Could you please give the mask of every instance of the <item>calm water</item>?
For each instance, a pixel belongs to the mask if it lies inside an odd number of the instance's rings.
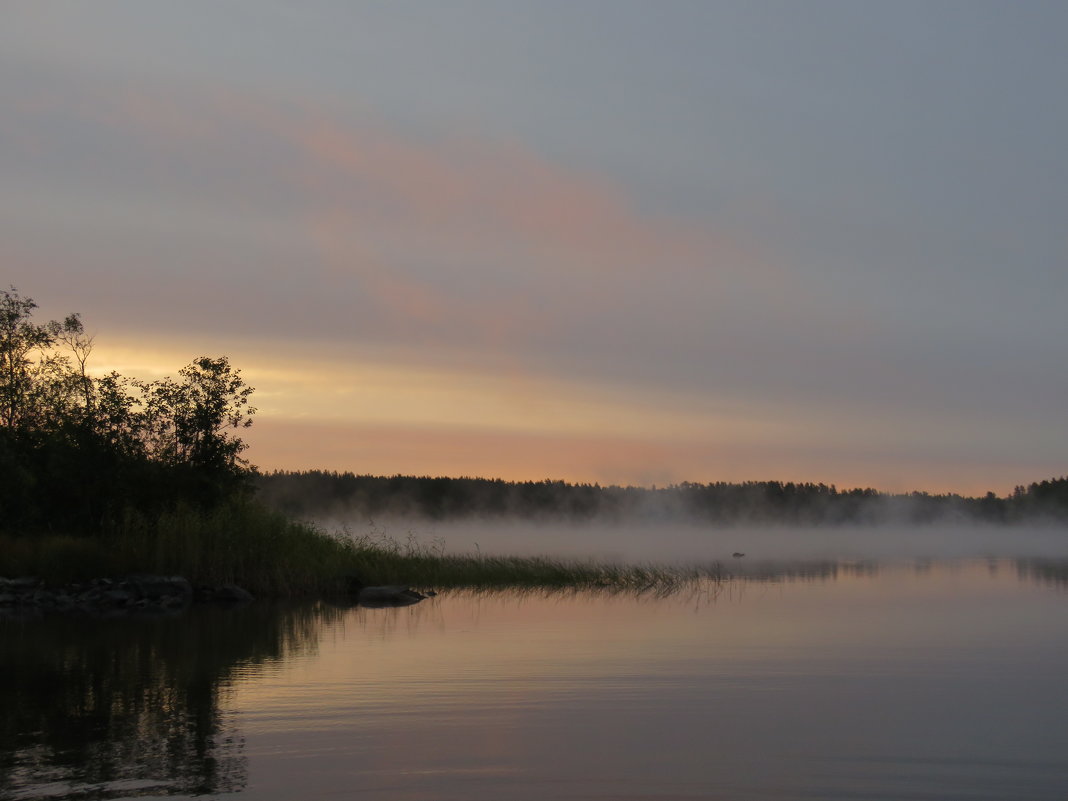
[[[898,564],[819,563],[788,567],[744,562],[751,577],[664,599],[598,595],[444,594],[412,607],[397,609],[251,606],[237,611],[198,610],[175,619],[82,622],[59,618],[0,622],[0,797],[14,799],[239,796],[246,799],[346,798],[457,799],[1059,799],[1068,798],[1068,567],[1055,563],[998,559]]]

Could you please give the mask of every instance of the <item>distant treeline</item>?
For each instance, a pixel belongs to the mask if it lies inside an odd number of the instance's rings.
[[[323,471],[277,472],[256,476],[260,500],[289,515],[299,517],[375,517],[403,516],[440,520],[473,517],[586,520],[601,519],[687,519],[722,525],[753,523],[817,525],[902,521],[906,522],[981,521],[993,523],[1046,520],[1068,522],[1068,478],[1054,479],[1017,487],[1011,495],[1001,498],[992,493],[976,498],[953,494],[935,495],[924,492],[889,494],[871,488],[839,490],[834,485],[769,481],[698,483],[685,482],[661,488],[568,483],[563,481],[509,482],[498,479],[398,476],[387,477]]]

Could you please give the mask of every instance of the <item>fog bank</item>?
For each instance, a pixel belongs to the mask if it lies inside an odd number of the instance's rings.
[[[401,548],[426,548],[447,554],[478,553],[485,555],[545,555],[618,561],[675,563],[720,561],[730,566],[757,561],[944,559],[988,557],[1019,558],[1068,558],[1068,528],[1063,526],[958,524],[843,526],[826,527],[760,526],[715,527],[681,522],[604,523],[546,522],[464,519],[445,521],[398,517],[372,520],[333,518],[315,521],[328,530],[346,530],[356,537],[386,538]],[[732,556],[744,552],[743,559]]]

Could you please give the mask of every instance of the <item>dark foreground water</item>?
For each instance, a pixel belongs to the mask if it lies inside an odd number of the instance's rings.
[[[743,564],[751,577],[664,599],[601,595],[444,594],[410,608],[379,609],[253,605],[237,611],[196,610],[179,618],[90,622],[60,618],[0,621],[0,799],[180,798],[237,794],[248,799],[618,799],[1063,799],[1068,797],[1068,595],[1064,563],[999,559],[892,565],[826,563],[795,566]]]

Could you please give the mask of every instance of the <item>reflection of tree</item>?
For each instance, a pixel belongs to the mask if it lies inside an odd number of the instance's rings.
[[[314,648],[317,626],[330,611],[317,607],[280,609],[260,604],[237,610],[196,609],[181,617],[90,621],[65,617],[0,623],[0,797],[109,798],[150,793],[156,795],[220,793],[242,789],[247,778],[240,734],[220,710],[220,701],[236,671],[259,667],[294,651]]]
[[[834,560],[753,560],[743,563],[730,564],[724,575],[725,579],[758,582],[781,582],[832,581],[842,576],[870,578],[879,574],[879,564],[874,561],[864,561],[850,562]]]
[[[1062,559],[1036,558],[1034,559],[1020,559],[1015,562],[1019,577],[1041,584],[1049,584],[1063,588],[1068,586],[1068,560]]]

